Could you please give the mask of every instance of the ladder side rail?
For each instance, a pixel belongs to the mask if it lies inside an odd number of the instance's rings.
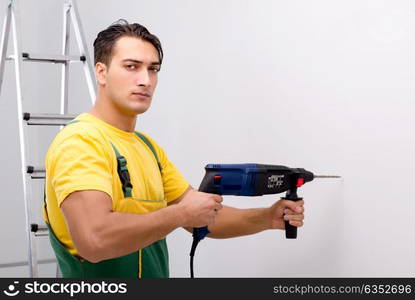
[[[60,112],[63,116],[68,113],[68,91],[69,69],[70,65],[68,61],[62,64],[61,75],[61,87],[60,108]],[[70,11],[71,7],[66,1],[63,6],[63,26],[62,49],[62,55],[65,56],[69,54],[69,50],[70,28]]]
[[[21,82],[21,69],[22,63],[21,46],[19,24],[20,26],[20,18],[18,6],[16,0],[11,0],[11,19],[13,34],[14,60],[15,68],[16,91],[17,99],[17,111],[20,149],[21,165],[21,172],[23,184],[23,194],[25,209],[26,227],[26,231],[28,242],[28,253],[29,275],[31,277],[38,277],[37,258],[37,250],[33,235],[30,229],[33,218],[32,205],[30,201],[32,198],[32,190],[29,175],[26,170],[27,164],[26,160],[27,156],[27,147],[26,149],[27,142],[26,127],[23,118],[23,100]]]
[[[64,115],[68,114],[69,109],[68,98],[68,94],[69,72],[70,62],[65,62],[67,63],[62,64],[61,77],[61,89],[60,110],[60,114]],[[70,38],[70,16],[71,6],[66,0],[63,6],[63,25],[62,48],[62,55],[66,56],[69,54]],[[58,262],[56,262],[56,267],[55,274],[56,278],[60,278],[61,276],[60,268]],[[61,129],[65,126],[61,125],[60,128]],[[45,184],[46,187],[46,181]]]
[[[74,0],[65,0],[71,7],[71,19],[74,29],[75,36],[76,38],[80,53],[80,55],[85,57],[85,61],[83,63],[83,67],[86,78],[87,83],[92,105],[94,105],[96,97],[96,85],[95,74],[89,54],[86,45],[87,45],[84,33],[82,29],[82,26],[77,8],[76,1]]]
[[[5,18],[3,24],[2,35],[2,39],[0,47],[0,96],[1,94],[1,90],[3,79],[6,60],[6,56],[7,52],[9,37],[11,21],[11,1],[7,6],[5,14]]]

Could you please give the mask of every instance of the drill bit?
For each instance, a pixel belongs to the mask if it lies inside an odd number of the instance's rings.
[[[341,178],[341,176],[335,175],[314,175],[314,178]]]

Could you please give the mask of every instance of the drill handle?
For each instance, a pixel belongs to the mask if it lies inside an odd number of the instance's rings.
[[[285,221],[285,228],[286,238],[289,239],[296,239],[297,237],[297,227],[290,225],[288,221]],[[302,200],[302,198],[297,196],[297,187],[296,187],[289,190],[287,191],[286,195],[287,196],[280,198],[284,200],[297,201]]]
[[[202,240],[206,235],[210,233],[207,226],[203,226],[205,227],[201,227],[193,228],[193,237],[199,240]]]

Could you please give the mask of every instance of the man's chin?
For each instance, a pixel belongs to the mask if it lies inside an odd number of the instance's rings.
[[[132,107],[129,110],[129,111],[131,115],[136,115],[134,116],[139,115],[145,113],[150,107],[150,105],[146,106]]]

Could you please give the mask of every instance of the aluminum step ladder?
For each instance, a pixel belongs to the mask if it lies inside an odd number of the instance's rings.
[[[28,261],[4,264],[0,267],[8,267],[29,265],[29,277],[38,277],[38,263],[50,263],[51,259],[37,260],[37,247],[36,238],[48,235],[48,230],[45,224],[38,224],[34,219],[33,209],[41,210],[41,207],[33,207],[32,180],[45,178],[45,171],[44,167],[28,165],[27,134],[27,126],[35,125],[40,126],[45,125],[62,127],[76,116],[68,113],[68,87],[69,65],[77,62],[82,64],[92,105],[94,104],[96,96],[96,83],[92,63],[89,57],[85,39],[75,0],[61,0],[63,4],[63,24],[62,53],[58,55],[48,55],[23,52],[21,48],[20,33],[19,0],[8,0],[4,21],[0,49],[0,96],[6,61],[14,61],[17,103],[17,110],[21,165],[21,172],[23,187],[23,194],[25,210],[26,230],[28,249]],[[59,114],[43,114],[24,112],[21,79],[23,62],[62,64],[61,77],[60,110]],[[72,23],[79,51],[79,55],[69,55],[69,43],[71,22]],[[13,53],[7,56],[10,31],[12,31]],[[59,270],[57,266],[57,276],[59,276]]]

